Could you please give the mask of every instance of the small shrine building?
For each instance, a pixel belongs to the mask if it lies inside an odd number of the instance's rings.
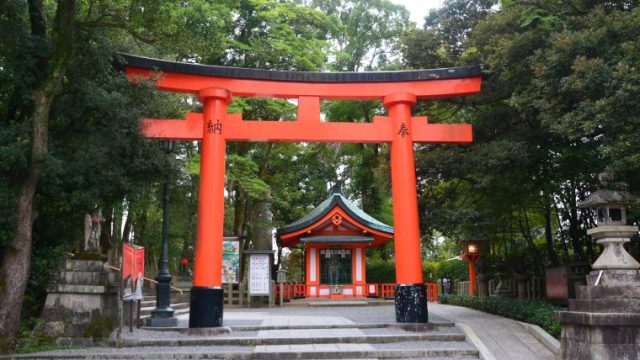
[[[296,246],[300,243],[304,244],[305,261],[306,297],[365,297],[367,293],[366,268],[366,248],[382,246],[394,238],[394,228],[382,223],[366,213],[343,195],[339,187],[333,187],[330,196],[305,216],[277,230],[276,239],[281,246],[291,248]]]

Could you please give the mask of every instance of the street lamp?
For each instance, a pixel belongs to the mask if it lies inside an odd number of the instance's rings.
[[[168,268],[168,213],[169,191],[169,172],[165,170],[165,177],[163,193],[163,212],[162,235],[162,256],[160,262],[159,271],[156,279],[157,283],[156,288],[156,307],[152,312],[150,320],[149,318],[148,326],[153,327],[166,327],[177,326],[177,319],[173,316],[175,311],[171,308],[170,289],[170,283],[172,278]],[[174,141],[170,140],[163,140],[161,144],[165,154],[169,155],[173,151],[174,145]]]
[[[469,290],[470,296],[476,296],[476,276],[475,261],[479,260],[480,254],[480,242],[482,239],[478,238],[474,238],[463,243],[463,250],[461,258],[468,262],[469,272],[469,279],[470,283]]]

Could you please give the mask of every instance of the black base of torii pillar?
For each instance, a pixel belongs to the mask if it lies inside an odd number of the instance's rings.
[[[395,287],[395,306],[396,322],[405,323],[424,323],[428,322],[428,312],[427,303],[426,288],[424,284],[397,284]]]
[[[200,328],[219,327],[223,325],[223,314],[224,292],[222,288],[215,287],[211,288],[207,287],[192,287],[191,291],[189,325],[190,328]]]

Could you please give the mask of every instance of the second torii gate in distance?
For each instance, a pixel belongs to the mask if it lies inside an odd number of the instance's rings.
[[[418,99],[430,99],[478,93],[481,86],[481,66],[411,71],[347,73],[283,72],[181,63],[124,54],[120,54],[124,61],[128,78],[132,81],[153,79],[158,90],[196,94],[203,104],[203,113],[187,113],[185,120],[158,119],[142,119],[142,133],[148,138],[192,141],[201,140],[201,161],[193,286],[190,303],[189,327],[216,327],[222,325],[223,310],[222,261],[226,141],[320,142],[389,143],[390,147],[396,269],[395,304],[397,322],[423,323],[428,321],[426,293],[423,280],[413,143],[468,143],[472,141],[471,124],[429,124],[426,117],[411,117],[411,109]],[[244,121],[241,114],[228,114],[226,110],[234,96],[287,98],[298,100],[297,120],[293,121]],[[319,102],[323,100],[381,100],[389,116],[375,116],[372,123],[321,122]]]

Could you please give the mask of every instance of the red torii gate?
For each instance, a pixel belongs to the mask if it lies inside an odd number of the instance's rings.
[[[132,81],[153,79],[158,90],[196,94],[204,106],[203,114],[188,113],[185,120],[159,119],[142,119],[142,132],[148,138],[182,140],[202,140],[194,277],[190,306],[189,327],[214,327],[222,325],[223,301],[222,278],[222,253],[226,141],[239,141],[389,143],[391,148],[391,168],[393,211],[395,232],[396,286],[395,293],[396,321],[417,323],[428,322],[426,294],[423,282],[413,143],[468,143],[472,141],[471,124],[429,124],[426,117],[411,117],[411,108],[418,99],[430,99],[478,93],[481,85],[481,66],[409,71],[357,73],[282,72],[181,63],[123,54],[118,55],[123,58],[128,78]],[[298,98],[297,121],[248,121],[242,119],[242,114],[229,114],[225,111],[235,96],[253,97]],[[381,100],[389,116],[375,116],[372,123],[322,122],[320,118],[320,99],[345,100]]]

